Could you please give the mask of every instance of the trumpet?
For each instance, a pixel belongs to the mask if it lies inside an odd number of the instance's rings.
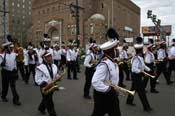
[[[56,82],[60,81],[65,74],[66,72],[66,70],[63,70],[65,71],[50,83],[44,87],[42,89],[42,93],[46,95],[56,90],[59,90],[58,85],[57,87]]]
[[[155,77],[155,76],[148,73],[144,71],[141,72],[145,75],[146,75],[146,77],[156,78]]]
[[[124,88],[120,87],[117,85],[112,84],[110,81],[105,81],[104,84],[109,86],[113,87],[123,93],[127,93],[133,96],[135,95],[135,91],[131,91]]]
[[[92,62],[91,60],[89,64],[92,66],[94,66],[100,62],[96,60],[92,60]]]
[[[161,60],[154,60],[153,63],[156,63],[154,64],[161,62],[163,62],[162,58]]]

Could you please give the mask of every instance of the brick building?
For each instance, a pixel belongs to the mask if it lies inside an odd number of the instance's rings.
[[[7,10],[9,11],[8,15],[7,15],[9,20],[7,21],[8,25],[8,29],[7,31],[11,36],[12,34],[12,37],[16,39],[21,43],[24,45],[27,43],[27,35],[28,31],[31,27],[32,23],[32,11],[31,13],[32,9],[32,0],[8,0],[7,4],[8,8]]]
[[[79,4],[83,9],[79,9],[80,23],[80,40],[82,46],[86,45],[89,38],[91,37],[95,38],[98,44],[102,43],[106,40],[105,33],[108,27],[114,27],[118,32],[121,38],[121,39],[126,38],[134,38],[140,34],[140,8],[133,3],[129,0],[79,0]],[[75,4],[75,0],[33,0],[32,15],[32,20],[33,24],[32,29],[32,39],[30,40],[37,44],[43,39],[43,33],[48,33],[51,38],[53,43],[61,43],[62,41],[66,42],[70,39],[74,40],[76,36],[76,21],[74,16],[75,14],[75,9],[69,7],[70,3]]]

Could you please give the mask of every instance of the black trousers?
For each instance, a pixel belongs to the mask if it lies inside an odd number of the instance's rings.
[[[67,64],[68,75],[67,76],[68,79],[71,79],[71,72],[73,72],[73,78],[76,79],[77,77],[76,65],[76,61],[68,61]]]
[[[9,85],[10,83],[10,87],[12,92],[13,98],[13,102],[15,102],[19,101],[19,96],[16,90],[16,81],[17,77],[15,76],[17,76],[17,72],[13,71],[8,71],[4,69],[1,70],[2,80],[2,93],[1,98],[3,98],[1,99],[6,98],[8,91]]]
[[[135,90],[138,94],[144,109],[146,110],[150,108],[150,105],[149,105],[145,91],[145,87],[144,87],[142,79],[142,75],[140,74],[133,73],[131,74],[132,80],[132,85],[130,90],[132,91]],[[129,94],[127,98],[127,103],[133,103],[134,98],[135,97]]]
[[[40,111],[44,111],[47,110],[49,114],[49,116],[56,116],[56,113],[54,108],[53,97],[53,92],[48,94],[49,95],[44,95],[41,91],[42,99],[42,100],[38,108]]]
[[[95,71],[94,68],[90,68],[86,67],[85,72],[85,79],[86,77],[84,88],[84,96],[89,96],[89,91],[91,86],[91,82],[93,75]]]
[[[161,62],[157,64],[156,77],[155,79],[157,80],[162,72],[164,74],[164,78],[165,78],[167,84],[171,83],[170,82],[170,77],[168,73],[166,65],[168,64],[166,63],[168,62],[165,61]]]
[[[20,72],[22,79],[25,80],[26,76],[25,77],[24,67],[24,63],[22,62],[17,62],[17,68]]]
[[[63,55],[61,55],[61,60],[59,65],[58,68],[63,70],[63,66],[66,65],[66,57]]]
[[[154,78],[148,77],[144,77],[143,82],[145,89],[147,86],[147,84],[150,78],[150,84],[151,90],[154,90],[156,85],[156,79]],[[146,66],[148,66],[151,70],[151,72],[148,72],[149,74],[154,75],[154,64],[152,63],[150,64],[146,64]]]
[[[110,116],[121,116],[120,108],[119,105],[119,101],[118,96],[115,90],[113,91],[111,91],[107,93],[97,92],[99,91],[94,90],[94,108],[93,112],[91,116],[105,116],[105,114],[108,114]]]
[[[123,66],[123,71],[125,72],[126,76],[126,80],[129,80],[130,78],[130,74],[129,67],[127,63],[124,63]]]
[[[27,76],[26,77],[26,82],[28,82],[30,77],[31,72],[33,77],[34,83],[35,81],[34,76],[35,78],[35,72],[36,64],[29,64],[29,72]]]
[[[172,71],[175,71],[175,60],[170,60],[169,63],[168,71],[170,78],[171,76]]]
[[[123,64],[119,65],[119,86],[122,86],[123,85],[124,75],[123,69],[123,65],[121,65]]]

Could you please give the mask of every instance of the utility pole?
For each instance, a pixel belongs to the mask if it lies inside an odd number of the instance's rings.
[[[80,43],[79,37],[80,31],[79,22],[80,24],[80,19],[79,10],[81,9],[85,9],[79,6],[79,2],[80,1],[76,0],[76,4],[72,4],[72,2],[69,6],[72,11],[72,7],[74,9],[75,13],[76,14],[72,16],[75,16],[76,20],[76,39],[77,47],[79,47]],[[72,12],[74,13],[73,10]]]
[[[6,11],[6,0],[3,0],[3,10],[1,11],[0,12],[4,13],[3,14],[3,30],[5,42],[7,41],[6,36],[7,38],[6,33],[6,14],[10,12]]]

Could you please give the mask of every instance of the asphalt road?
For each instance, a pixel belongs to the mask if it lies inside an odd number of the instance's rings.
[[[83,94],[84,78],[85,80],[84,73],[84,69],[83,66],[81,69],[81,73],[78,73],[78,76],[79,80],[67,80],[67,78],[63,78],[62,82],[58,82],[59,87],[64,87],[64,89],[57,92],[55,92],[54,97],[55,109],[57,113],[58,116],[90,116],[92,112],[93,108],[93,100],[87,100],[83,98]],[[149,92],[149,85],[147,89],[148,91],[147,96],[152,108],[153,108],[153,111],[149,113],[143,111],[143,109],[140,101],[137,94],[135,96],[135,100],[136,106],[134,107],[129,106],[125,104],[126,102],[126,97],[128,96],[120,96],[120,107],[122,115],[123,116],[174,116],[175,114],[175,87],[174,85],[168,86],[166,85],[165,80],[162,76],[159,79],[161,84],[157,85],[157,89],[161,92],[158,94],[153,94]],[[23,104],[21,106],[17,106],[13,105],[12,100],[11,90],[9,88],[9,92],[7,97],[10,101],[6,103],[0,101],[0,116],[42,116],[37,110],[38,104],[40,103],[41,97],[39,90],[39,87],[35,86],[34,86],[32,78],[31,78],[29,83],[27,86],[20,78],[17,82],[17,86],[18,92],[20,96],[20,100]],[[124,81],[128,88],[130,88],[131,81]],[[174,76],[175,78],[175,73],[173,73],[172,77]],[[91,90],[91,96],[92,94],[92,88]],[[171,79],[174,80],[174,78]]]

